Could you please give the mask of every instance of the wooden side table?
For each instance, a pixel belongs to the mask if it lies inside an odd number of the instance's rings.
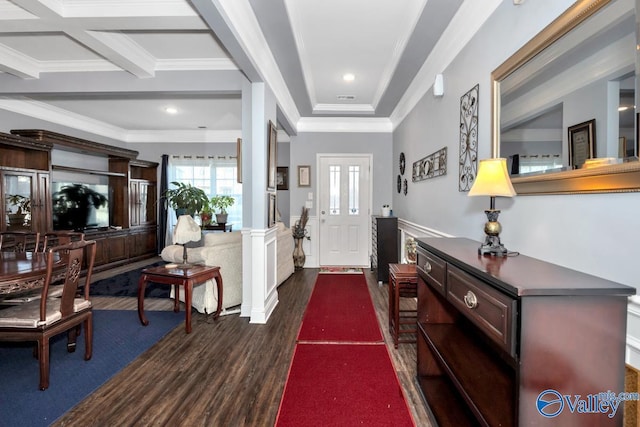
[[[151,282],[170,285],[174,287],[175,300],[174,303],[174,312],[179,312],[179,286],[183,286],[185,290],[185,301],[186,321],[185,325],[186,333],[191,333],[191,310],[192,292],[193,286],[203,283],[208,280],[215,279],[217,285],[218,297],[217,309],[212,318],[217,319],[219,316],[222,308],[223,288],[222,277],[218,266],[213,267],[201,265],[193,265],[187,268],[167,268],[163,266],[149,268],[142,270],[142,274],[139,281],[138,296],[138,312],[141,323],[146,327],[149,323],[144,314],[144,298],[146,283]]]
[[[212,224],[204,226],[203,229],[205,231],[215,231],[232,232],[232,224],[230,223],[218,223],[216,224]]]
[[[389,326],[394,342],[395,349],[399,343],[416,343],[415,335],[417,331],[417,310],[400,309],[400,298],[404,297],[411,298],[417,298],[417,272],[415,264],[389,264]],[[401,339],[399,335],[410,334],[414,337]],[[401,328],[400,325],[411,325],[414,327],[405,328]]]

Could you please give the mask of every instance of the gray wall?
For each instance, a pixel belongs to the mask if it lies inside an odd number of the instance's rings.
[[[407,197],[394,193],[393,201],[394,212],[402,218],[452,235],[483,240],[483,225],[486,220],[483,210],[490,205],[487,197],[468,198],[467,193],[458,192],[458,136],[460,97],[476,84],[480,83],[479,102],[479,159],[491,157],[491,72],[533,36],[574,2],[567,0],[540,0],[525,2],[518,7],[505,0],[479,32],[444,72],[445,94],[443,98],[435,98],[428,92],[394,132],[393,173],[398,174],[396,162],[400,152],[405,152],[409,168],[414,161],[443,147],[448,147],[448,175],[417,183],[410,183]],[[638,229],[640,225],[640,196],[636,193],[551,196],[517,196],[511,199],[499,198],[495,206],[503,211],[499,219],[503,226],[502,239],[508,249],[636,287],[640,284],[635,263]]]
[[[279,142],[277,146],[277,166],[284,166],[289,167],[289,190],[277,190],[277,207],[281,215],[281,219],[287,227],[289,226],[290,210],[290,193],[293,186],[297,185],[296,174],[290,166],[290,142]]]
[[[372,172],[373,188],[372,208],[374,213],[379,211],[382,205],[390,203],[391,197],[393,164],[392,157],[392,136],[388,133],[300,133],[296,136],[292,136],[290,146],[290,170],[292,174],[290,185],[290,206],[291,214],[298,216],[307,199],[309,191],[314,193],[314,205],[309,215],[317,215],[317,177],[316,154],[321,153],[351,153],[356,154],[371,153],[373,158]],[[311,187],[297,187],[297,165],[311,165]]]

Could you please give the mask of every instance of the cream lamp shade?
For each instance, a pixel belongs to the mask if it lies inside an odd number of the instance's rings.
[[[507,169],[505,158],[492,158],[479,161],[479,166],[477,175],[474,183],[467,196],[491,196],[514,197],[516,193],[512,185]]]
[[[201,238],[201,230],[198,225],[190,215],[181,215],[178,220],[173,232],[173,239],[174,243],[181,244],[186,244],[186,243],[199,241]]]

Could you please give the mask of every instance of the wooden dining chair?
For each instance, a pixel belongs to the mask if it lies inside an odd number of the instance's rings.
[[[45,253],[49,248],[69,243],[75,241],[79,241],[84,240],[85,235],[83,232],[67,231],[55,231],[51,232],[47,232],[45,233],[40,246],[40,250]]]
[[[0,310],[0,341],[37,341],[36,353],[39,360],[39,388],[44,391],[49,385],[49,342],[51,337],[67,332],[68,336],[67,348],[68,352],[74,352],[80,326],[84,326],[85,350],[84,359],[89,360],[92,356],[93,327],[92,322],[92,308],[89,289],[96,251],[96,242],[84,240],[54,247],[47,250],[47,272],[44,280],[40,299],[16,306]],[[64,282],[62,294],[59,298],[54,298],[49,295],[50,285],[62,278]],[[80,297],[76,295],[81,281],[81,272],[86,253],[87,269],[84,278],[84,289]]]
[[[7,231],[3,232],[0,232],[0,251],[11,252],[16,252],[37,251],[39,244],[40,234],[39,232],[23,231]]]

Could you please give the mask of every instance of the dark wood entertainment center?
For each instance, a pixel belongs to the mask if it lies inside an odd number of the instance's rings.
[[[158,163],[136,159],[139,152],[43,130],[12,130],[10,134],[0,133],[0,210],[3,220],[0,224],[0,231],[15,230],[27,230],[38,231],[42,234],[53,229],[52,210],[51,177],[53,171],[61,171],[81,177],[85,175],[96,175],[108,177],[109,197],[109,226],[85,230],[85,238],[97,241],[95,270],[99,271],[132,261],[156,256],[158,252],[157,243],[157,171]],[[52,164],[51,157],[52,150],[57,150],[107,158],[109,163],[105,170],[86,169]],[[10,215],[14,217],[14,210],[8,200],[12,188],[29,188],[25,191],[30,199],[30,219],[10,221]]]
[[[587,397],[609,392],[619,393],[624,391],[627,297],[636,293],[633,288],[522,255],[511,257],[482,256],[478,254],[479,242],[458,238],[418,238],[418,301],[417,380],[436,426],[579,426],[622,425],[624,401],[610,419],[605,406],[593,413],[581,413],[568,402],[576,403],[577,395],[591,405]]]

